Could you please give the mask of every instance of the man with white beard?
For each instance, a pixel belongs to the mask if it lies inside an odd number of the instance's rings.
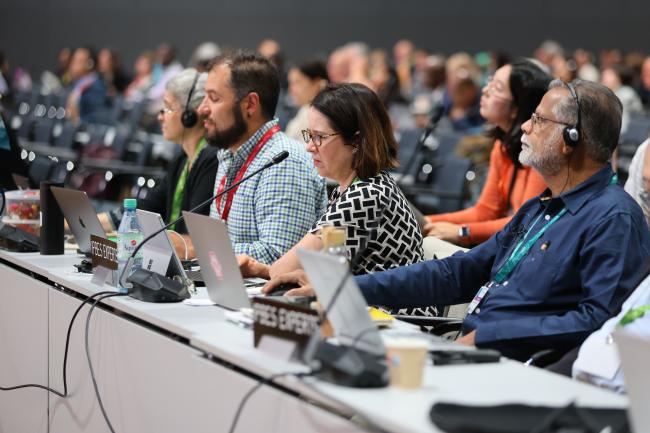
[[[506,356],[523,361],[544,348],[565,352],[577,346],[591,333],[617,312],[632,289],[637,275],[650,251],[650,237],[641,209],[619,185],[608,161],[617,144],[620,130],[622,107],[613,92],[598,83],[576,81],[572,85],[554,80],[530,120],[523,124],[521,163],[531,166],[541,174],[549,187],[545,192],[524,204],[506,227],[484,243],[465,253],[458,253],[444,260],[434,260],[355,278],[368,303],[393,308],[470,303],[459,343],[500,350]]]

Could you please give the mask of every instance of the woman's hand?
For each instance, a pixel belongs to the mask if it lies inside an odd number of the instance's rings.
[[[300,287],[287,291],[283,296],[314,296],[315,294],[307,277],[304,270],[300,269],[273,277],[262,289],[263,294],[268,294],[282,284],[291,283],[298,284]]]
[[[433,222],[425,225],[424,230],[426,236],[434,236],[440,239],[457,244],[461,244],[465,241],[460,237],[459,232],[461,226],[459,225],[446,222]]]
[[[244,278],[254,278],[254,277],[266,279],[270,279],[269,270],[270,266],[259,262],[246,254],[237,255],[237,260],[241,273]]]

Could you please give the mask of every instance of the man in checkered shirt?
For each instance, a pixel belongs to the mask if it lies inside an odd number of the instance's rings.
[[[205,86],[206,96],[197,111],[204,123],[208,143],[219,148],[219,165],[215,181],[215,193],[233,185],[236,177],[251,173],[266,164],[276,155],[286,149],[290,156],[282,162],[264,171],[241,184],[234,193],[227,193],[219,200],[212,203],[210,213],[211,217],[225,219],[235,254],[246,254],[265,264],[271,264],[298,242],[324,212],[327,198],[324,178],[319,177],[304,145],[280,133],[277,120],[273,118],[279,95],[279,79],[275,67],[260,55],[246,52],[238,52],[232,55],[219,58],[211,65]],[[189,241],[190,255],[194,249]],[[182,246],[176,245],[179,251],[185,250]]]

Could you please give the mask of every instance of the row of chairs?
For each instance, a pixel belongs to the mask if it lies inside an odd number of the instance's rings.
[[[110,126],[102,124],[91,124],[77,125],[66,119],[62,120],[43,118],[32,120],[15,116],[11,122],[12,128],[17,131],[17,136],[24,147],[30,148],[38,146],[42,151],[38,152],[53,155],[62,155],[56,150],[65,151],[77,157],[68,159],[78,159],[100,146],[111,151],[102,153],[105,155],[110,154],[110,159],[127,161],[129,150],[134,142],[143,145],[137,147],[137,152],[133,152],[133,158],[130,162],[143,166],[148,164],[155,139],[153,139],[154,135],[134,130],[127,124],[117,124],[117,126]]]
[[[62,182],[78,188],[88,184],[94,185],[87,192],[101,196],[121,189],[124,184],[141,185],[145,191],[165,174],[160,166],[151,167],[153,149],[156,143],[163,140],[160,135],[146,132],[142,128],[147,101],[134,102],[126,100],[121,96],[114,97],[110,106],[96,113],[94,123],[77,125],[67,118],[66,107],[69,93],[65,91],[49,92],[35,86],[31,91],[17,92],[8,108],[10,127],[15,130],[23,150],[23,158],[27,164],[29,176],[34,186],[45,180]],[[101,178],[101,183],[93,181]]]
[[[618,154],[619,177],[623,183],[627,177],[631,161],[636,151],[640,144],[650,137],[650,117],[642,115],[631,115],[625,131],[622,135],[619,143]]]
[[[69,93],[65,90],[57,92],[43,92],[37,86],[30,91],[17,92],[13,99],[14,114],[24,118],[27,123],[30,117],[32,121],[44,118],[62,120],[66,117],[66,109]],[[134,101],[125,99],[120,94],[110,99],[110,105],[97,111],[94,122],[106,125],[127,124],[134,130],[141,126],[148,100]]]
[[[401,167],[396,170],[402,180],[400,183],[405,194],[415,205],[419,209],[425,213],[437,213],[452,212],[464,208],[469,197],[468,190],[468,183],[474,177],[472,162],[468,159],[455,155],[457,144],[464,135],[457,133],[447,133],[430,136],[425,142],[423,147],[418,151],[418,144],[424,132],[420,129],[397,130],[396,137],[399,143],[398,150],[398,159]]]

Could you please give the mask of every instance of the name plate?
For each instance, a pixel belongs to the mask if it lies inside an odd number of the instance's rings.
[[[101,237],[91,234],[90,240],[92,263],[93,268],[100,266],[112,270],[118,270],[117,249],[117,243]]]
[[[252,300],[253,315],[254,321],[253,327],[254,333],[254,346],[257,348],[263,336],[267,336],[291,341],[295,343],[298,348],[304,347],[313,332],[320,332],[319,323],[320,320],[317,312],[311,309],[266,298],[257,297]]]

